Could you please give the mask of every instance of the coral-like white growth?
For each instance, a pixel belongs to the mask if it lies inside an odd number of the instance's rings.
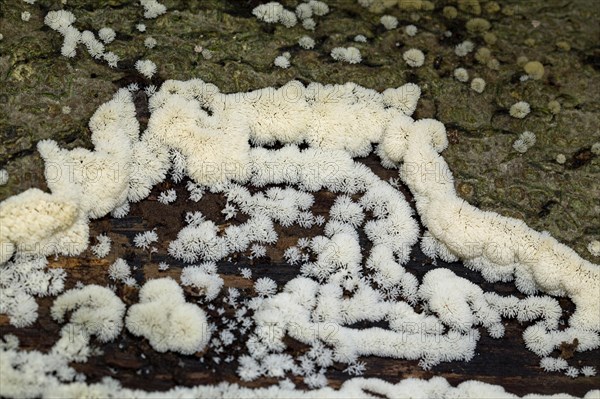
[[[276,57],[274,61],[274,65],[280,68],[285,69],[291,66],[290,65],[289,57],[287,57],[283,55]]]
[[[354,41],[357,42],[361,43],[365,43],[367,42],[367,38],[363,35],[357,35],[354,37]]]
[[[391,30],[397,28],[398,24],[398,20],[396,17],[389,15],[385,15],[380,18],[380,22],[387,30]]]
[[[597,257],[600,256],[600,241],[596,240],[594,240],[589,243],[587,247],[588,250],[592,255]]]
[[[63,10],[59,10],[57,11],[50,11],[45,17],[44,22],[52,29],[57,31],[64,36],[64,42],[61,50],[61,54],[66,57],[74,57],[76,54],[76,47],[81,39],[81,33],[71,25],[77,20],[71,12]]]
[[[57,297],[52,306],[51,311],[52,318],[59,322],[62,322],[67,312],[71,312],[70,315],[69,324],[76,328],[77,334],[82,333],[89,336],[94,335],[102,342],[107,342],[113,340],[118,335],[122,328],[123,324],[123,317],[125,313],[125,304],[110,289],[96,285],[88,285],[83,288],[69,290]],[[68,336],[66,336],[67,340],[64,344],[68,344]]]
[[[261,296],[267,296],[265,297],[271,296],[275,294],[277,290],[277,285],[274,280],[264,277],[259,279],[255,282],[254,286],[256,293]]]
[[[43,257],[34,257],[22,255],[17,255],[13,260],[2,266],[2,272],[0,276],[0,313],[8,315],[11,324],[17,327],[23,327],[31,325],[37,318],[38,306],[33,296],[41,296],[56,295],[63,291],[66,274],[63,269],[44,270],[48,261]]]
[[[146,25],[144,24],[138,24],[137,23],[136,28],[139,32],[145,32],[146,30]]]
[[[253,9],[252,13],[260,20],[267,23],[280,23],[289,28],[294,27],[297,23],[297,18],[295,13],[291,11],[285,9],[280,3],[276,2],[269,2],[258,6]]]
[[[305,49],[310,49],[314,48],[315,44],[315,42],[311,37],[307,36],[302,36],[298,41],[299,46]]]
[[[252,273],[251,269],[247,268],[243,268],[241,269],[240,270],[240,274],[241,274],[243,278],[247,279],[251,279],[252,275]]]
[[[251,254],[252,258],[258,258],[266,256],[266,249],[264,246],[256,244],[253,244],[251,247]]]
[[[418,31],[417,27],[414,25],[409,25],[405,27],[405,32],[407,35],[412,37],[416,35]]]
[[[176,191],[173,189],[168,189],[167,191],[161,192],[157,199],[158,201],[159,202],[166,205],[176,201],[177,197]]]
[[[299,18],[303,20],[307,18],[311,18],[313,15],[313,11],[311,6],[307,3],[301,3],[296,7],[295,12],[298,18]]]
[[[534,133],[529,131],[524,131],[519,137],[513,144],[513,148],[520,153],[524,153],[536,143],[536,137]]]
[[[473,51],[475,47],[473,43],[474,42],[468,41],[470,40],[466,40],[456,46],[455,49],[455,54],[460,57],[464,57]]]
[[[479,93],[483,93],[484,89],[485,91],[486,84],[485,80],[481,78],[474,78],[471,82],[471,89],[476,92]]]
[[[6,185],[9,179],[9,173],[4,169],[0,169],[0,186],[5,185]]]
[[[112,52],[105,52],[103,56],[104,60],[108,63],[109,66],[113,68],[117,67],[117,63],[119,62],[120,58],[119,56]]]
[[[162,4],[155,0],[140,0],[140,4],[144,9],[144,17],[150,19],[155,18],[165,13],[166,13],[166,7]]]
[[[168,263],[164,262],[160,262],[158,266],[158,270],[160,271],[164,271],[169,270],[170,267]]]
[[[212,301],[218,296],[224,283],[223,279],[216,274],[216,264],[209,262],[200,265],[187,267],[183,268],[181,275],[181,283],[185,286],[191,286],[198,290],[199,294],[204,295],[207,301]]]
[[[314,15],[319,16],[323,16],[329,13],[329,7],[325,2],[317,0],[309,0],[308,3],[312,9]]]
[[[210,333],[205,314],[198,306],[185,302],[183,291],[175,281],[169,278],[149,280],[139,291],[140,302],[130,307],[127,313],[126,322],[127,328],[133,335],[146,337],[154,349],[159,352],[174,351],[184,354],[192,354],[203,349],[207,344],[210,338]]]
[[[313,18],[307,18],[303,20],[302,19],[302,24],[303,28],[307,30],[314,31],[316,27],[316,23]]]
[[[359,226],[362,222],[364,218],[364,214],[362,208],[359,204],[353,202],[350,197],[346,196],[339,196],[336,200],[330,210],[330,216],[332,220],[336,220],[340,222],[347,223],[355,227]]]
[[[115,31],[113,29],[106,27],[99,29],[98,34],[99,38],[106,44],[110,43],[115,39],[116,35]]]
[[[583,366],[580,371],[584,376],[589,377],[595,376],[596,374],[597,373],[595,368],[591,366]]]
[[[456,68],[453,73],[453,74],[455,78],[456,79],[461,82],[466,82],[469,80],[469,76],[468,72],[465,68],[459,67],[461,68]]]
[[[139,248],[145,249],[149,248],[151,244],[158,241],[158,236],[155,230],[151,230],[136,234],[134,238],[134,245]]]
[[[96,236],[97,244],[91,247],[91,249],[95,256],[99,258],[103,258],[107,256],[110,251],[111,247],[111,240],[105,233],[100,235]]]
[[[150,99],[151,118],[142,137],[115,101],[91,122],[95,150],[83,153],[87,157],[103,154],[133,162],[137,174],[127,173],[112,187],[109,194],[87,181],[52,183],[52,195],[33,190],[0,203],[2,222],[0,240],[10,248],[8,258],[25,253],[30,233],[44,240],[55,240],[73,225],[86,226],[89,216],[98,217],[148,195],[152,186],[165,178],[168,171],[190,175],[192,190],[219,192],[250,218],[245,224],[220,228],[197,213],[185,217],[188,224],[169,246],[169,253],[191,264],[199,260],[216,261],[232,253],[245,251],[254,243],[273,243],[278,239],[272,223],[306,223],[314,198],[309,192],[324,188],[340,194],[322,234],[302,244],[300,276],[289,282],[279,294],[271,282],[261,282],[260,296],[247,302],[254,315],[245,328],[255,328],[246,343],[251,357],[240,361],[240,375],[249,380],[259,375],[282,376],[288,371],[304,377],[307,384],[316,387],[327,383],[323,369],[335,361],[353,365],[359,356],[389,356],[418,360],[425,369],[442,361],[467,360],[474,356],[480,324],[494,337],[502,336],[502,317],[534,322],[522,336],[527,347],[540,356],[547,356],[563,342],[579,341],[579,352],[599,347],[600,307],[597,300],[599,269],[544,233],[535,232],[519,221],[477,209],[457,197],[449,167],[439,153],[449,145],[443,124],[429,119],[416,121],[410,118],[421,91],[413,84],[379,93],[352,84],[329,86],[292,82],[278,89],[261,89],[244,96],[227,95],[198,79],[187,82],[167,81]],[[185,302],[182,290],[173,280],[163,279],[148,282],[140,291],[140,303],[130,308],[126,325],[134,334],[145,336],[158,351],[175,350],[188,354],[203,349],[211,334],[204,314],[197,306]],[[515,281],[517,288],[529,295],[539,291],[571,298],[577,307],[566,327],[559,330],[560,307],[555,299],[543,296],[521,299],[484,293],[480,288],[444,269],[431,270],[421,284],[402,267],[419,237],[419,227],[403,194],[350,157],[368,155],[374,143],[386,167],[400,167],[400,177],[413,194],[426,234],[421,244],[427,256],[464,261],[466,266],[478,271],[489,281]],[[441,392],[468,398],[468,393],[504,392],[474,381],[453,389],[442,379],[419,383]],[[183,269],[182,284],[207,287],[217,271],[214,262]],[[362,388],[384,394],[400,389],[399,385],[352,380],[353,388],[340,395],[363,394]],[[288,336],[312,347],[298,366],[293,358],[282,354]],[[363,225],[366,238],[374,244],[365,265],[370,273],[365,277],[358,227],[366,210],[374,218]],[[75,154],[47,144],[41,146],[47,158],[70,162]],[[386,322],[389,327],[358,330],[350,325],[359,322]],[[410,303],[421,299],[433,314],[415,312],[401,297]],[[224,302],[239,308],[239,291],[230,289]],[[272,188],[252,193],[240,183],[261,187],[281,184],[296,187]],[[281,149],[250,148],[249,140],[256,146],[281,142]],[[54,383],[53,394],[67,393],[71,387]],[[233,342],[230,335],[221,331],[219,341],[222,345]],[[126,107],[132,105],[130,92],[120,94]],[[408,327],[407,320],[419,325],[419,332]],[[108,117],[112,112],[120,122],[115,126]],[[422,170],[420,165],[432,166],[435,174]],[[310,148],[300,150],[297,144],[305,141]],[[218,392],[232,393],[224,384]],[[85,391],[89,387],[80,383],[76,388]],[[84,339],[77,347],[86,348]]]
[[[425,56],[421,50],[412,48],[408,50],[403,53],[403,58],[408,65],[412,67],[419,67],[423,65],[424,64]]]
[[[108,270],[109,274],[109,277],[113,280],[123,281],[130,277],[131,277],[131,268],[123,258],[119,258],[113,263],[112,263]]]
[[[527,102],[521,101],[512,105],[509,112],[511,116],[515,118],[522,119],[526,117],[530,112],[531,111],[530,106]]]
[[[135,64],[135,68],[143,75],[147,78],[149,79],[156,73],[157,67],[155,63],[149,60],[138,60]]]
[[[21,14],[21,19],[26,22],[28,22],[29,21],[31,17],[31,13],[27,11],[23,11]]]
[[[147,37],[144,41],[144,46],[150,49],[154,48],[157,44],[157,40],[155,38],[151,37]]]
[[[568,365],[567,361],[561,358],[544,357],[540,361],[540,367],[546,371],[550,372],[557,371],[561,371],[567,369]]]
[[[331,50],[331,56],[334,60],[346,62],[352,64],[360,63],[362,59],[360,52],[360,50],[354,47],[346,47],[348,48],[341,47],[337,47]]]

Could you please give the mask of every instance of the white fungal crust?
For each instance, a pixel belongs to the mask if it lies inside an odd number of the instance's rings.
[[[526,117],[530,112],[531,111],[530,106],[527,102],[521,101],[516,103],[511,106],[509,112],[511,116],[515,118],[522,119]]]
[[[162,4],[155,0],[140,0],[140,4],[144,9],[144,17],[150,19],[155,18],[165,13],[166,13],[166,7]]]
[[[509,268],[507,278],[515,277],[518,288],[530,294],[539,289],[552,295],[567,295],[576,303],[577,309],[570,319],[569,324],[580,331],[600,331],[600,305],[596,294],[600,289],[600,269],[595,265],[579,257],[575,252],[547,234],[537,232],[526,226],[524,222],[490,212],[481,211],[457,197],[453,184],[453,178],[444,159],[438,154],[440,147],[439,137],[445,137],[443,125],[436,121],[421,120],[414,123],[407,138],[407,147],[400,170],[400,176],[414,194],[418,212],[432,236],[444,243],[453,254],[466,261],[467,265],[488,273]],[[419,165],[435,165],[435,173],[423,173]]]
[[[173,280],[169,278],[149,280],[141,289],[139,294],[140,302],[130,307],[127,313],[126,322],[127,329],[136,336],[142,336],[148,339],[151,346],[158,352],[174,351],[184,354],[192,354],[203,349],[209,341],[210,333],[204,312],[197,306],[185,301],[182,288]]]
[[[135,68],[143,75],[147,78],[150,79],[156,73],[157,67],[155,63],[149,60],[138,60],[135,64]]]
[[[422,51],[418,49],[410,49],[403,53],[403,58],[408,65],[412,67],[419,67],[423,65],[424,63],[425,57]]]
[[[62,150],[53,142],[39,143],[45,162],[50,194],[33,189],[0,203],[2,256],[2,261],[24,256],[34,242],[56,244],[49,253],[78,254],[87,244],[87,220],[110,213],[126,214],[129,201],[140,201],[170,170],[173,181],[181,181],[186,174],[193,180],[187,184],[193,200],[199,200],[206,189],[226,196],[225,217],[241,212],[248,216],[247,222],[222,229],[197,211],[186,214],[187,225],[169,245],[169,254],[187,263],[205,262],[183,268],[180,283],[198,291],[207,302],[217,298],[223,284],[214,263],[236,252],[251,251],[253,257],[265,256],[264,246],[278,241],[274,225],[307,227],[324,224],[323,235],[304,240],[284,252],[289,263],[298,264],[300,275],[280,289],[272,279],[257,279],[255,286],[257,295],[247,305],[253,312],[247,356],[239,359],[238,375],[246,381],[263,376],[282,377],[289,371],[303,376],[306,384],[317,389],[328,383],[323,370],[335,361],[349,364],[347,370],[360,373],[359,356],[374,355],[418,360],[424,369],[444,361],[472,359],[479,336],[477,326],[483,326],[493,338],[503,336],[502,317],[532,323],[523,334],[526,347],[545,358],[564,341],[579,340],[578,351],[600,347],[600,301],[600,269],[545,233],[535,232],[521,221],[477,209],[457,196],[451,171],[440,154],[449,144],[444,125],[434,119],[412,120],[421,89],[413,83],[379,93],[352,83],[341,85],[303,84],[293,81],[279,88],[266,88],[247,93],[223,94],[213,85],[195,79],[187,82],[167,81],[149,99],[151,117],[141,138],[130,91],[121,90],[112,101],[100,107],[90,123],[95,150]],[[171,278],[148,281],[140,291],[140,302],[130,308],[125,322],[130,333],[147,338],[154,350],[192,354],[208,346],[210,332],[204,312],[197,305],[186,302],[181,287]],[[374,143],[385,167],[399,168],[399,176],[413,194],[425,231],[420,244],[425,255],[451,262],[459,260],[491,282],[514,280],[517,288],[529,296],[539,292],[571,298],[577,307],[565,328],[558,329],[562,310],[555,299],[543,295],[520,299],[483,292],[479,287],[444,268],[427,272],[421,283],[403,268],[419,238],[419,227],[402,193],[351,158],[370,154]],[[354,379],[345,384],[338,395],[363,394],[363,390],[397,396],[397,389],[430,389],[464,397],[504,391],[472,381],[453,389],[442,379],[393,385],[379,381]],[[52,308],[58,319],[80,299],[84,305],[74,312],[71,320],[89,331],[70,350],[62,337],[55,351],[75,360],[87,357],[89,335],[113,336],[87,324],[79,310],[97,305],[98,289],[87,299],[70,292]],[[326,189],[338,194],[327,220],[311,212],[314,191]],[[302,360],[283,353],[286,335],[312,347]],[[575,376],[585,372],[545,359],[540,366]],[[110,268],[114,278],[132,282],[129,267],[118,261]],[[90,385],[53,385],[52,392],[85,393]],[[361,227],[373,246],[364,263],[357,228]],[[127,165],[117,180],[103,180],[113,161]],[[51,174],[53,164],[65,169],[73,163],[74,180]],[[93,179],[81,172],[79,164],[98,164],[99,177]],[[356,322],[388,322],[388,328],[353,329]],[[135,238],[136,244],[147,248],[156,237],[150,231]],[[242,392],[240,388],[221,386],[215,396]],[[232,307],[240,293],[231,288],[226,300]],[[418,314],[410,305],[421,301],[427,310]],[[278,142],[284,145],[275,151],[259,146]],[[218,342],[231,342],[232,338],[222,331]],[[532,145],[534,136],[524,134],[522,140]],[[253,193],[243,186],[246,182],[259,188]],[[296,145],[302,142],[309,144],[305,150]],[[77,242],[76,251],[65,243]],[[112,313],[102,307],[106,320]],[[112,311],[119,306],[110,299]],[[112,385],[96,389],[117,389]]]
[[[260,20],[267,23],[281,23],[289,29],[297,24],[297,18],[294,12],[287,10],[278,2],[270,2],[268,3],[262,4],[254,8],[252,12],[255,17]],[[307,19],[306,10],[301,9],[299,15],[300,19]],[[298,13],[297,9],[296,13]]]
[[[75,328],[78,333],[86,334],[88,336],[94,335],[102,342],[107,342],[115,339],[121,330],[123,325],[123,317],[125,313],[125,304],[110,289],[96,285],[88,285],[80,289],[71,289],[56,298],[51,309],[51,315],[53,319],[59,322],[63,322],[66,312],[72,312],[68,323]]]
[[[356,64],[362,61],[360,50],[354,47],[346,47],[348,48],[341,47],[337,47],[332,49],[331,56],[334,60],[346,62],[350,64]]]

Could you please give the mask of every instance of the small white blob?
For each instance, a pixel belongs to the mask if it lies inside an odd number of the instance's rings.
[[[453,73],[453,74],[455,78],[456,79],[461,82],[467,82],[469,79],[468,71],[464,68],[460,67],[462,68],[456,68]]]
[[[591,254],[596,257],[600,256],[600,241],[596,240],[593,241],[592,241],[588,244],[587,248],[590,253]]]
[[[146,47],[150,49],[154,48],[157,44],[157,40],[152,37],[147,37],[144,41],[145,48]]]
[[[151,78],[155,73],[157,69],[156,64],[153,62],[149,60],[138,60],[135,64],[136,69],[143,75],[147,78]]]
[[[274,61],[274,65],[280,68],[285,69],[291,66],[289,59],[283,55],[276,57]]]
[[[409,66],[414,67],[419,67],[423,65],[425,57],[423,52],[421,50],[412,48],[403,53],[403,58]]]
[[[485,80],[481,78],[474,78],[471,83],[471,89],[476,92],[478,93],[482,93],[485,90],[486,84]]]
[[[414,25],[409,25],[405,27],[405,32],[407,35],[412,37],[416,35],[418,30],[416,26]]]
[[[9,176],[8,172],[4,169],[0,169],[0,186],[4,185],[8,182]]]
[[[307,36],[302,36],[298,41],[299,46],[305,49],[310,49],[314,48],[315,42],[311,37]]]
[[[531,111],[530,106],[527,102],[521,101],[512,105],[509,111],[510,115],[515,118],[522,119],[526,117],[530,112]]]
[[[106,27],[99,29],[98,34],[99,38],[106,44],[110,43],[115,39],[116,35],[115,31],[113,29]]]
[[[334,60],[346,62],[352,64],[360,63],[362,59],[359,49],[352,47],[342,48],[344,47],[337,47],[331,50],[331,56]]]
[[[398,24],[398,21],[396,17],[389,15],[385,15],[380,18],[380,22],[387,30],[391,30],[397,28]]]

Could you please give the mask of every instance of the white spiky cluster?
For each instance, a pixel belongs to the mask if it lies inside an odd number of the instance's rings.
[[[469,40],[466,40],[455,46],[455,54],[460,57],[464,57],[470,53],[475,49],[475,47],[474,43]]]
[[[334,47],[331,52],[331,56],[334,60],[346,62],[350,64],[356,64],[361,62],[362,60],[361,54],[359,49],[355,47]]]
[[[0,169],[0,186],[7,184],[7,183],[9,179],[9,172],[4,169]]]
[[[119,60],[118,55],[109,51],[105,51],[104,43],[109,44],[114,38],[116,33],[109,28],[103,28],[98,32],[101,40],[97,40],[93,32],[87,30],[82,32],[73,26],[76,19],[73,13],[63,10],[49,11],[45,17],[44,21],[47,26],[61,34],[64,38],[63,44],[61,50],[62,55],[69,58],[75,57],[78,44],[80,43],[84,45],[91,56],[96,59],[102,59],[107,62],[109,66],[116,67]]]
[[[203,349],[208,342],[210,335],[205,314],[198,306],[185,301],[183,290],[174,280],[167,278],[149,280],[139,291],[140,302],[130,307],[127,313],[126,322],[127,328],[133,335],[146,337],[154,349],[159,352],[174,351],[186,354],[191,354]]]
[[[96,236],[97,244],[91,247],[91,249],[95,256],[99,258],[104,258],[109,254],[111,247],[111,240],[105,233],[100,235]]]
[[[149,79],[156,73],[157,69],[157,67],[155,63],[150,60],[138,60],[135,64],[135,68],[143,75],[147,78]]]
[[[403,53],[403,58],[408,65],[412,67],[419,67],[423,65],[424,64],[425,56],[421,50],[412,48],[408,50]]]
[[[208,262],[198,265],[190,266],[183,268],[180,279],[183,286],[191,286],[198,290],[198,294],[204,295],[207,301],[211,301],[217,297],[223,287],[224,281],[216,272],[217,268],[215,262]]]
[[[162,4],[155,0],[140,0],[140,4],[144,9],[144,17],[150,19],[158,17],[166,12],[166,7]]]
[[[466,82],[469,80],[469,76],[468,72],[465,68],[459,67],[461,68],[456,68],[453,73],[455,79],[461,82]]]
[[[315,44],[315,42],[311,37],[307,36],[302,36],[298,41],[299,46],[305,49],[310,49],[314,48]]]
[[[396,17],[389,15],[385,15],[380,18],[380,23],[388,30],[392,30],[398,27],[398,20]]]
[[[20,255],[2,266],[0,277],[0,313],[8,315],[11,324],[17,327],[24,327],[33,324],[37,318],[38,304],[33,297],[55,296],[63,291],[66,274],[64,270],[59,268],[46,269],[47,263],[46,257],[36,257]]]
[[[520,153],[524,153],[535,144],[536,140],[536,136],[533,132],[529,131],[525,131],[520,134],[518,139],[513,143],[513,148]]]
[[[531,109],[529,103],[528,103],[524,101],[519,101],[511,106],[509,112],[511,116],[515,118],[522,119],[524,118],[530,113]]]
[[[297,23],[297,18],[295,13],[291,11],[285,9],[280,3],[276,2],[271,2],[262,4],[254,8],[252,12],[256,17],[258,19],[264,22],[269,23],[280,23],[289,28],[294,27]]]
[[[222,280],[216,274],[216,261],[249,249],[256,258],[264,253],[256,247],[274,243],[279,239],[273,225],[308,227],[324,223],[323,233],[286,250],[286,260],[299,264],[300,275],[279,290],[271,279],[258,279],[255,284],[256,297],[246,303],[255,312],[246,324],[248,356],[240,359],[238,372],[245,381],[264,376],[283,378],[290,372],[315,389],[326,384],[325,370],[335,361],[345,363],[349,372],[360,373],[359,356],[374,355],[418,360],[425,369],[444,361],[472,359],[479,336],[477,326],[483,326],[493,338],[503,336],[502,318],[534,323],[522,335],[527,348],[545,358],[564,341],[579,340],[578,351],[599,347],[600,307],[596,298],[600,282],[598,268],[546,234],[530,230],[523,222],[479,210],[456,196],[452,175],[440,153],[448,144],[444,126],[439,121],[411,119],[421,90],[413,83],[379,93],[353,84],[329,85],[289,83],[279,88],[267,88],[248,93],[222,94],[215,86],[196,79],[187,82],[167,81],[149,100],[151,115],[146,131],[139,135],[130,93],[121,92],[91,119],[95,151],[61,150],[54,144],[41,144],[42,155],[56,167],[76,159],[101,161],[97,175],[112,169],[109,160],[118,159],[137,173],[120,173],[117,179],[93,181],[83,178],[48,181],[53,194],[33,190],[0,203],[0,211],[10,226],[0,231],[0,239],[12,246],[10,255],[25,253],[32,233],[37,242],[59,242],[70,225],[76,224],[87,245],[87,218],[101,216],[147,196],[154,185],[164,180],[169,170],[174,181],[189,176],[188,191],[199,200],[206,189],[227,197],[226,215],[241,212],[249,218],[244,223],[219,226],[196,211],[186,214],[187,225],[169,245],[169,254],[186,263],[205,262],[183,268],[181,283],[212,301],[221,292]],[[130,307],[126,323],[131,333],[147,338],[156,350],[192,354],[208,345],[211,330],[202,309],[185,301],[181,288],[173,279],[147,281],[140,293],[140,303]],[[570,297],[577,307],[565,328],[559,328],[560,308],[556,300],[546,296],[521,299],[482,292],[479,287],[445,269],[430,270],[421,283],[403,267],[419,237],[419,227],[402,193],[351,157],[368,155],[374,143],[385,167],[400,169],[399,176],[412,192],[426,233],[420,243],[426,255],[448,261],[463,260],[466,266],[480,272],[489,282],[514,280],[518,289],[529,295],[539,292]],[[327,217],[312,214],[313,192],[324,188],[338,195]],[[283,353],[287,336],[311,346],[308,354],[296,357]],[[238,306],[240,292],[230,288],[224,301],[233,307]],[[222,331],[212,346],[219,348],[231,344],[231,335]],[[373,246],[363,260],[359,227]],[[389,327],[351,328],[357,322],[386,322]],[[583,368],[566,367],[570,376],[584,374]],[[274,151],[259,146],[281,142],[283,147]],[[417,313],[411,305],[421,303],[427,311]],[[252,184],[258,189],[251,193],[243,184]],[[67,227],[56,231],[56,221]],[[58,253],[70,253],[59,245]],[[47,164],[46,176],[53,176]],[[310,148],[299,149],[304,141]]]

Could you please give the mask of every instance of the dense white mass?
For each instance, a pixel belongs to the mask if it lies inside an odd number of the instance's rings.
[[[352,372],[361,372],[357,357],[372,355],[418,360],[424,369],[445,361],[472,359],[482,325],[493,338],[502,337],[504,317],[532,323],[522,336],[527,347],[542,358],[542,368],[584,374],[547,358],[564,341],[579,340],[578,351],[590,350],[600,346],[599,269],[545,233],[537,233],[518,220],[479,210],[457,197],[449,167],[439,154],[449,145],[444,126],[434,119],[412,120],[421,90],[411,83],[379,93],[352,83],[341,85],[303,84],[293,81],[279,88],[266,88],[247,93],[222,94],[214,85],[195,79],[187,82],[167,81],[149,99],[150,116],[147,129],[140,134],[130,91],[120,90],[111,102],[100,107],[90,122],[94,150],[65,150],[49,140],[37,145],[44,159],[50,194],[34,189],[0,202],[2,258],[3,268],[15,271],[28,255],[79,254],[88,244],[88,220],[111,213],[126,214],[129,202],[142,200],[169,172],[174,181],[191,178],[188,187],[193,201],[200,200],[206,190],[226,196],[225,217],[241,212],[248,217],[244,223],[220,226],[194,211],[185,216],[186,225],[168,245],[169,255],[188,264],[181,272],[181,283],[210,302],[219,295],[224,284],[216,272],[216,262],[239,252],[250,251],[253,257],[265,256],[264,246],[278,241],[274,225],[307,227],[323,223],[323,233],[287,249],[285,258],[299,268],[300,275],[279,290],[274,280],[259,277],[254,286],[257,295],[246,305],[255,312],[249,325],[248,356],[240,359],[238,372],[244,381],[263,376],[282,378],[288,373],[301,376],[310,387],[323,387],[327,382],[324,371],[333,361],[345,363]],[[198,305],[186,302],[181,286],[172,278],[147,281],[140,291],[140,301],[127,312],[126,325],[132,334],[146,338],[155,350],[192,354],[208,346],[211,333],[205,313]],[[520,299],[483,292],[481,288],[445,269],[433,269],[420,282],[404,268],[414,245],[419,241],[419,227],[402,193],[351,157],[367,156],[375,146],[384,166],[401,170],[399,176],[412,192],[426,233],[420,239],[424,254],[447,261],[461,260],[489,281],[513,281],[527,296],[539,292],[571,298],[577,306],[566,327],[558,329],[561,310],[556,300],[545,295]],[[20,325],[31,323],[37,308],[32,296],[47,293],[38,286],[28,292],[15,276],[6,286],[17,287],[31,299],[9,298],[9,315],[28,315]],[[324,188],[338,195],[326,218],[313,215],[314,192]],[[283,354],[286,335],[311,347],[305,358]],[[131,281],[130,268],[119,259],[108,269],[113,280]],[[145,232],[134,238],[135,244],[146,249],[157,239],[155,232]],[[369,383],[369,389],[384,392],[398,387],[380,381]],[[390,327],[352,328],[355,322],[387,322]],[[359,226],[373,246],[368,254],[363,254]],[[89,334],[111,338],[113,330],[89,329]],[[87,340],[82,339],[74,356],[86,357]],[[226,301],[237,307],[239,293],[230,289]],[[475,381],[461,393],[488,389]],[[42,270],[39,282],[48,282],[43,263],[36,263],[35,270]],[[87,385],[63,385],[61,389],[86,391]],[[111,299],[107,319],[120,306]],[[420,302],[427,309],[419,314],[410,306]],[[232,340],[224,331],[219,337],[221,345]],[[261,147],[279,142],[284,145],[276,150]],[[70,322],[86,325],[74,312]],[[97,306],[92,297],[81,308]],[[57,319],[68,305],[57,305]],[[83,173],[84,167],[97,172],[92,176]],[[119,175],[109,174],[119,164]],[[17,302],[32,309],[17,309]],[[59,281],[53,292],[63,290]],[[244,184],[255,185],[252,193]]]
[[[146,337],[157,352],[174,351],[186,354],[191,354],[201,350],[206,346],[210,337],[210,331],[208,327],[205,313],[196,305],[186,302],[184,296],[182,288],[173,280],[168,278],[149,280],[141,289],[139,294],[140,302],[130,307],[127,313],[126,322],[127,328],[133,335]]]

